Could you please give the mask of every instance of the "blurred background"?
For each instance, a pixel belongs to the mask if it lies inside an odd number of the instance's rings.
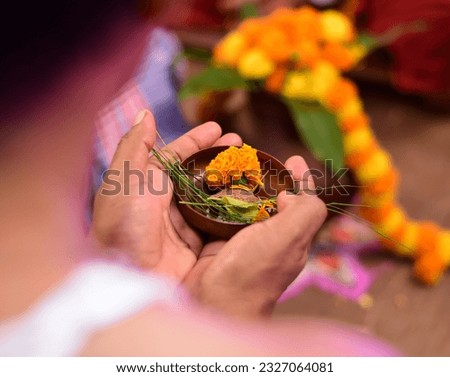
[[[432,221],[444,228],[450,228],[450,103],[450,4],[447,0],[325,0],[304,1],[283,0],[191,0],[176,3],[169,11],[165,28],[158,28],[151,33],[146,58],[135,80],[98,122],[99,145],[108,148],[101,140],[114,144],[107,130],[111,122],[111,111],[115,112],[117,123],[123,122],[117,111],[132,115],[126,106],[134,108],[149,106],[155,114],[160,131],[167,142],[189,128],[207,120],[215,120],[228,132],[237,132],[252,146],[272,154],[282,160],[294,154],[303,155],[310,166],[321,170],[330,178],[330,174],[302,142],[283,103],[267,93],[250,93],[238,90],[180,100],[177,93],[184,82],[207,66],[214,46],[245,17],[256,14],[266,15],[281,7],[299,7],[306,4],[321,10],[336,9],[348,16],[361,31],[384,36],[386,43],[373,51],[346,75],[357,84],[374,132],[381,144],[390,154],[400,173],[399,201],[411,218]],[[386,252],[370,229],[348,218],[335,216],[330,218],[316,239],[307,268],[288,290],[276,309],[276,317],[299,316],[334,319],[350,323],[393,343],[409,356],[450,356],[450,273],[445,273],[437,285],[430,287],[418,282],[412,275],[411,261]],[[330,200],[351,200],[337,195]],[[344,182],[353,182],[350,173]],[[405,25],[414,25],[405,33]]]

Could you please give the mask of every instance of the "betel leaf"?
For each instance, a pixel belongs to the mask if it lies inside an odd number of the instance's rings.
[[[231,196],[224,196],[219,198],[213,198],[213,200],[220,202],[225,205],[228,212],[233,215],[238,216],[244,220],[249,222],[253,221],[258,214],[259,210],[258,204],[254,202],[248,202],[243,200],[237,199]]]
[[[334,172],[344,167],[344,159],[342,135],[338,127],[335,116],[321,106],[307,106],[296,100],[285,99],[298,133],[308,148],[318,160],[323,161],[331,160],[331,164],[326,166],[332,166]]]
[[[194,96],[196,96],[210,92],[217,91],[215,92],[226,91],[239,88],[246,88],[248,83],[234,70],[226,68],[212,67],[208,67],[197,75],[193,76],[186,81],[180,90],[179,97],[182,100]]]

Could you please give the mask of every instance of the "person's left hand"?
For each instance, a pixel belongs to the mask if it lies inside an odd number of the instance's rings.
[[[92,230],[101,247],[125,251],[135,264],[146,269],[152,270],[181,281],[192,268],[203,247],[202,239],[184,220],[172,200],[173,192],[170,180],[155,157],[148,156],[156,140],[156,128],[154,118],[148,110],[139,114],[135,125],[122,139],[114,156],[109,170],[105,173],[102,184],[95,198]],[[242,145],[242,139],[237,134],[228,134],[221,137],[221,129],[215,122],[208,122],[192,130],[165,147],[181,161],[199,150],[212,146],[227,145]]]

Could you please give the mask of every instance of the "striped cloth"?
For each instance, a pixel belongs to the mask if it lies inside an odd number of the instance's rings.
[[[188,127],[182,116],[177,99],[178,80],[183,72],[183,64],[177,64],[175,69],[172,63],[181,50],[181,46],[178,39],[172,34],[160,28],[153,30],[149,38],[148,47],[141,65],[135,78],[128,83],[114,100],[101,110],[95,126],[96,132],[96,137],[94,149],[94,160],[92,168],[92,187],[91,204],[96,191],[101,183],[103,173],[109,166],[117,146],[122,136],[128,132],[133,123],[138,112],[143,109],[150,109],[155,117],[158,130],[165,142],[169,142],[186,132]]]

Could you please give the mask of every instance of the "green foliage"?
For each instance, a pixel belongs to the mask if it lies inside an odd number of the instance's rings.
[[[227,91],[239,88],[247,88],[247,82],[233,69],[214,67],[210,66],[198,74],[188,79],[179,92],[179,98],[182,100],[190,97],[197,96],[210,92],[216,92]]]
[[[181,54],[182,56],[183,57],[189,60],[197,61],[208,62],[210,61],[212,57],[212,53],[210,49],[198,47],[186,47]]]
[[[336,171],[344,167],[344,159],[342,135],[338,127],[335,116],[326,110],[322,106],[316,105],[309,106],[304,104],[297,100],[284,99],[290,112],[298,133],[308,148],[318,160],[324,161],[329,160],[333,160],[333,169]]]
[[[372,51],[380,46],[380,42],[376,37],[366,33],[362,33],[358,35],[356,42],[356,44],[359,44],[365,47],[368,51]]]
[[[250,3],[245,3],[241,8],[240,12],[240,16],[241,20],[243,20],[249,18],[254,18],[259,16],[259,12],[257,7],[256,4]]]

